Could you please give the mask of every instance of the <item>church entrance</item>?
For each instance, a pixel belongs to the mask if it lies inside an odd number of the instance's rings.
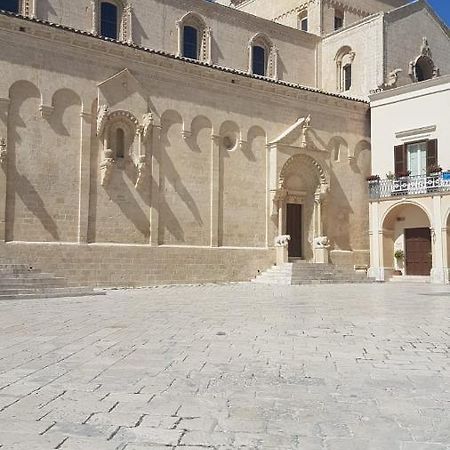
[[[286,224],[287,232],[286,234],[290,235],[291,239],[289,242],[288,253],[289,257],[298,258],[303,258],[303,241],[302,218],[303,209],[301,204],[287,204],[287,211]]]

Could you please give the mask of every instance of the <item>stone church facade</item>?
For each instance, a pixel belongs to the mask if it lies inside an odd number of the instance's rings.
[[[448,31],[422,1],[404,7],[404,1],[276,1],[281,10],[272,11],[274,1],[253,0],[227,6],[200,0],[77,0],[0,0],[0,142],[0,254],[3,261],[27,263],[68,277],[73,284],[112,286],[164,283],[247,280],[271,266],[276,260],[274,241],[277,236],[291,234],[290,256],[315,261],[316,241],[326,237],[331,262],[345,266],[369,264],[367,177],[370,173],[370,120],[367,99],[369,91],[417,81],[418,76],[434,77],[450,71]],[[426,35],[434,54],[424,62],[420,58],[420,44]],[[335,23],[336,31],[327,28],[333,20],[324,13],[334,4]],[[310,30],[298,29],[306,7]],[[288,19],[294,9],[299,23]]]

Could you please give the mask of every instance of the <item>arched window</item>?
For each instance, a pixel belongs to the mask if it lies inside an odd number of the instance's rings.
[[[301,12],[298,17],[298,28],[303,31],[307,32],[308,30],[308,10]]]
[[[338,30],[344,27],[344,11],[340,9],[335,9],[334,28],[334,30]]]
[[[15,13],[19,13],[19,0],[0,0],[0,10],[9,11],[7,12]]]
[[[266,76],[266,49],[260,46],[253,46],[252,53],[253,51],[252,60],[252,70],[253,74],[257,75]]]
[[[125,133],[123,129],[121,128],[117,128],[116,133],[116,137],[115,144],[116,148],[115,149],[115,153],[117,158],[124,158],[125,156]]]
[[[102,2],[100,10],[100,32],[101,36],[107,37],[113,39],[118,39],[119,35],[119,11],[118,7],[114,4],[109,2]]]
[[[353,64],[355,58],[355,54],[349,46],[345,46],[340,49],[336,55],[335,59],[336,63],[336,87],[338,92],[342,92],[350,90],[352,86]]]
[[[417,60],[415,64],[415,76],[417,81],[422,81],[434,78],[434,63],[429,57],[425,56],[420,56]]]
[[[350,90],[350,89],[352,85],[352,68],[351,64],[346,64],[343,68],[343,90],[346,91]]]
[[[264,76],[272,78],[277,78],[278,74],[278,51],[271,41],[266,35],[259,33],[252,38],[249,43],[249,73],[256,75]]]
[[[194,27],[187,25],[183,27],[183,56],[187,58],[195,59],[199,59],[199,40],[198,38],[199,34],[198,30]]]
[[[202,17],[193,12],[190,12],[177,21],[178,35],[178,56],[182,56],[187,58],[194,59],[211,63],[211,29],[206,24]]]

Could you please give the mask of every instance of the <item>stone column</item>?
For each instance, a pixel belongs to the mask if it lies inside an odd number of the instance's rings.
[[[6,98],[0,98],[0,166],[1,164],[0,173],[0,191],[3,195],[0,195],[0,241],[5,241],[6,233],[6,191],[7,187],[8,147],[8,113],[10,100]]]
[[[210,247],[219,247],[219,221],[220,187],[220,136],[216,135],[211,135],[211,161],[210,198]]]
[[[444,268],[443,279],[444,283],[448,284],[449,282],[449,270],[448,249],[448,237],[447,233],[448,229],[447,227],[443,227],[441,231],[442,248],[443,254],[443,270]]]
[[[319,237],[323,235],[322,213],[322,199],[320,193],[316,193],[315,195],[314,210],[314,216],[315,220],[314,227],[314,238]]]
[[[152,129],[151,162],[151,190],[150,194],[151,198],[150,219],[150,245],[155,246],[159,246],[159,221],[160,207],[159,203],[160,187],[160,145],[161,125],[153,125]]]
[[[379,227],[383,224],[379,224],[379,204],[375,202],[369,203],[369,228],[370,250],[370,267],[368,273],[369,277],[374,278],[379,281],[384,281],[383,255],[383,230]]]
[[[88,237],[89,204],[90,188],[90,166],[91,148],[92,114],[84,111],[80,112],[81,123],[80,146],[79,190],[79,202],[78,225],[78,243],[87,243]]]
[[[446,253],[446,248],[444,249],[441,228],[441,197],[438,195],[433,197],[433,205],[431,229],[432,245],[432,258],[431,281],[433,283],[440,284],[444,283],[445,278],[444,269],[444,250]]]

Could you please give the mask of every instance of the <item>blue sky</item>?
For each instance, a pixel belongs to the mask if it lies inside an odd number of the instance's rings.
[[[448,26],[450,25],[450,0],[428,0],[428,1],[441,18],[445,21]]]

